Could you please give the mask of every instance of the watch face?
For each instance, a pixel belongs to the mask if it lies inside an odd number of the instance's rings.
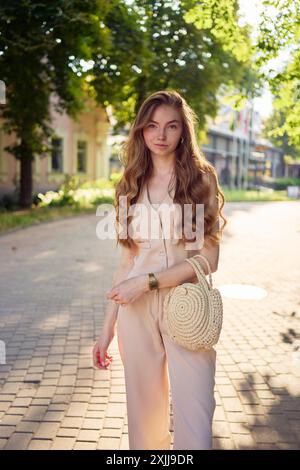
[[[156,280],[153,274],[151,273],[149,273],[149,284],[150,290],[155,289],[156,285]]]
[[[148,273],[149,279],[149,286],[150,290],[153,290],[158,288],[158,282],[156,278],[153,273]]]

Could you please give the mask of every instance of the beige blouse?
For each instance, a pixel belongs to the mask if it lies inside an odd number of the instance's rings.
[[[137,203],[130,213],[133,217],[129,232],[130,236],[134,239],[138,246],[139,250],[138,255],[135,256],[133,267],[127,276],[127,279],[142,274],[161,271],[181,262],[185,259],[195,255],[199,250],[186,248],[188,244],[183,243],[178,236],[180,235],[181,219],[178,215],[173,201],[175,189],[171,189],[161,204],[151,204],[146,184],[138,199]],[[179,204],[176,209],[179,210]]]

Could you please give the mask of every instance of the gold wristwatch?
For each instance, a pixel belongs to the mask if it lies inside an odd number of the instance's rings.
[[[150,272],[152,273],[148,273],[149,282],[149,286],[150,290],[158,289],[158,281],[154,274],[154,273]]]

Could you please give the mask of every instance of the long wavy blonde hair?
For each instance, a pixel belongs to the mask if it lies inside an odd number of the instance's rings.
[[[215,245],[219,244],[227,221],[222,213],[222,209],[225,203],[225,197],[219,185],[216,170],[199,149],[197,142],[195,129],[197,124],[197,115],[178,92],[171,90],[162,90],[152,94],[144,100],[137,114],[129,133],[128,139],[122,145],[120,159],[124,167],[124,172],[116,187],[114,204],[116,212],[117,243],[132,248],[136,245],[134,240],[127,235],[127,239],[119,237],[121,223],[120,218],[119,196],[125,196],[127,203],[127,208],[136,203],[147,180],[152,176],[153,166],[150,151],[144,142],[143,130],[149,122],[155,109],[161,105],[168,105],[173,107],[180,113],[183,125],[182,138],[176,150],[175,169],[176,184],[173,202],[179,204],[183,210],[184,204],[191,204],[193,217],[192,228],[195,229],[196,204],[204,203],[204,236],[206,241],[210,240],[211,244]],[[127,228],[132,219],[127,210]],[[185,238],[183,229],[182,243],[190,240]],[[223,219],[223,226],[219,226],[219,218]]]

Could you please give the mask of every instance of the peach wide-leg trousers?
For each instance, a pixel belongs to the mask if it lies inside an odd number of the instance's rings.
[[[168,289],[159,289],[142,295],[133,303],[119,307],[117,325],[118,345],[124,369],[126,390],[129,445],[130,450],[171,449],[169,391],[171,390],[174,432],[173,450],[212,449],[212,421],[215,408],[215,401],[214,394],[216,353],[215,349],[208,351],[192,352],[182,347],[175,345],[168,335],[163,318],[163,299]]]

